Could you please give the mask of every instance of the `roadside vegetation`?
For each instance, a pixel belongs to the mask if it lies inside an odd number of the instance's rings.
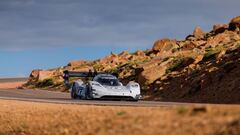
[[[46,103],[38,103],[18,101],[11,101],[1,100],[0,103],[1,108],[0,113],[0,135],[23,135],[27,134],[42,135],[71,135],[75,134],[88,135],[92,135],[97,134],[101,135],[112,134],[116,135],[129,134],[133,135],[146,134],[157,135],[161,134],[174,135],[194,135],[192,134],[201,135],[239,135],[240,131],[240,108],[235,106],[188,106],[166,107],[158,107],[154,108],[150,107],[131,107],[97,106],[73,105],[56,104]]]

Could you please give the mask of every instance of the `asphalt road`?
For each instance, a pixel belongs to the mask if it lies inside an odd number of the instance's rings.
[[[113,101],[93,100],[74,100],[70,98],[70,93],[54,92],[43,90],[30,90],[16,89],[12,89],[6,90],[2,89],[1,91],[0,89],[0,99],[9,100],[29,101],[34,102],[52,103],[63,104],[70,104],[89,105],[109,106],[127,106],[146,107],[156,107],[169,106],[186,105],[186,103],[164,102],[146,101],[140,101],[136,102],[130,101]]]
[[[70,104],[89,105],[110,106],[128,106],[147,107],[151,107],[166,106],[185,105],[187,105],[184,103],[179,103],[165,102],[145,101],[140,101],[136,102],[132,101],[113,101],[93,100],[72,100],[69,93],[58,92],[54,92],[45,90],[33,90],[13,89],[0,89],[0,99],[7,100],[15,100],[22,101],[39,102],[47,103],[66,104]],[[0,84],[2,83],[21,82],[27,81],[28,78],[0,78]]]

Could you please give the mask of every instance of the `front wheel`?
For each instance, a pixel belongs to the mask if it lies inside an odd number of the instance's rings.
[[[93,95],[91,86],[89,84],[87,87],[86,99],[90,99],[88,100],[93,99]]]

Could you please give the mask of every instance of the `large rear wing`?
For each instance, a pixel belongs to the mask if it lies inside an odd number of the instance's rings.
[[[73,77],[79,77],[88,78],[92,78],[99,74],[108,74],[110,73],[101,72],[97,72],[96,69],[93,73],[92,70],[89,70],[89,72],[79,72],[66,70],[62,73],[64,73],[64,77],[63,75],[65,85],[68,87],[70,87],[71,84],[70,83],[69,79]],[[111,74],[113,75],[117,77],[118,77],[118,74]]]
[[[108,73],[101,72],[97,72],[96,69],[93,73],[92,70],[89,70],[89,72],[79,72],[66,70],[62,73],[64,73],[64,77],[63,75],[65,85],[68,87],[70,86],[70,82],[69,79],[73,77],[77,77],[88,78],[92,78],[99,74],[106,74]],[[115,74],[114,74],[112,75],[119,76]]]
[[[88,78],[92,77],[91,78],[96,76],[98,74],[95,70],[93,73],[90,69],[89,72],[79,72],[66,70],[62,73],[64,73],[64,77],[63,75],[65,85],[68,87],[70,87],[70,83],[69,79],[73,77],[82,77],[87,78],[90,77]]]
[[[83,72],[69,71],[67,70],[63,72],[64,74],[64,80],[66,78],[67,79],[71,77],[92,77],[96,76],[97,72],[93,72],[91,71],[87,72]]]

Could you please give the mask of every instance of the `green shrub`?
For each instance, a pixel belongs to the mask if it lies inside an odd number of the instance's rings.
[[[184,62],[184,58],[180,58],[178,59],[174,59],[169,67],[167,68],[166,73],[169,73],[176,70],[177,69],[182,66]]]
[[[237,67],[233,61],[230,61],[226,62],[223,66],[224,70],[226,70],[226,72],[230,72],[232,70]]]
[[[213,57],[217,54],[220,53],[223,48],[224,47],[218,46],[220,47],[212,48],[207,48],[205,49],[206,53],[204,55],[204,59],[208,59]]]
[[[186,107],[182,106],[178,107],[177,108],[177,113],[183,115],[181,114],[186,114],[188,110]]]
[[[121,111],[116,113],[118,114],[116,115],[121,116],[126,114],[126,112],[122,111]]]
[[[118,69],[119,68],[116,67],[112,68],[106,72],[113,73],[118,73]]]
[[[53,79],[46,79],[42,81],[38,81],[36,85],[38,87],[43,88],[41,87],[46,87],[54,85]]]

